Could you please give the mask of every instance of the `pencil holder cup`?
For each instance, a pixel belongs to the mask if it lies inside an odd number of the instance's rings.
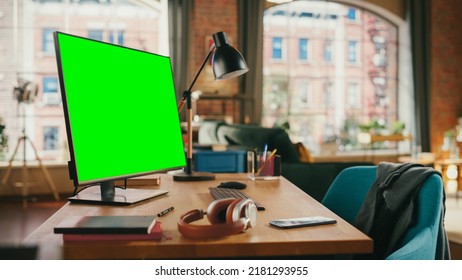
[[[248,151],[247,156],[247,171],[250,178],[254,180],[276,180],[280,178],[281,172],[281,156],[273,154],[273,156],[270,151],[266,153],[260,152]]]

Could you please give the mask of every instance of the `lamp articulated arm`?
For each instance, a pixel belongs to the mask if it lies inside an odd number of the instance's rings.
[[[178,105],[178,111],[181,112],[186,104],[187,110],[187,145],[186,168],[184,171],[173,176],[174,180],[179,181],[188,181],[213,180],[215,177],[213,173],[201,172],[193,172],[192,168],[193,164],[193,150],[192,145],[193,141],[192,116],[191,91],[198,78],[213,53],[214,55],[212,61],[215,79],[221,80],[233,78],[248,72],[248,67],[242,55],[228,44],[227,38],[225,32],[218,32],[212,35],[214,43],[211,47],[199,70],[193,80],[188,90],[184,91],[181,99]]]
[[[183,92],[183,96],[178,105],[178,111],[180,112],[182,111],[184,106],[187,102],[187,99],[191,97],[191,92],[193,87],[197,80],[199,76],[206,64],[215,49],[215,45],[213,44],[210,49],[208,54],[204,60],[200,68],[192,82],[188,90],[187,90]],[[191,108],[191,105],[188,107]]]

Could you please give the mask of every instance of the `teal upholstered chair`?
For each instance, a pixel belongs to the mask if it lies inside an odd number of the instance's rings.
[[[443,204],[443,182],[441,177],[436,175],[431,175],[424,183],[418,195],[418,213],[415,225],[409,229],[404,238],[402,246],[386,258],[390,260],[418,260],[435,259],[437,248],[437,242],[440,226],[439,228]],[[373,166],[359,166],[345,169],[338,175],[328,190],[322,202],[322,204],[351,224],[355,224],[356,217],[369,190],[375,179],[377,167]]]
[[[376,177],[376,166],[356,166],[347,168],[341,171],[332,183],[322,201],[322,204],[351,224],[354,224],[356,217],[369,190]]]
[[[425,182],[420,191],[418,197],[418,211],[416,223],[413,227],[409,229],[404,238],[402,247],[397,250],[388,256],[387,259],[392,260],[428,260],[435,259],[437,248],[437,244],[438,234],[445,234],[438,231],[441,230],[439,226],[442,213],[443,201],[443,182],[441,177],[436,175],[431,175]]]

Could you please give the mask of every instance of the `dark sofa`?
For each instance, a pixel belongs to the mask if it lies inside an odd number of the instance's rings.
[[[254,125],[231,125],[223,122],[211,121],[207,121],[202,123],[198,133],[198,142],[200,146],[218,144],[223,144],[227,145],[229,149],[234,149],[251,150],[255,147],[261,151],[266,143],[270,151],[276,148],[278,153],[281,157],[282,165],[282,175],[316,200],[321,201],[330,185],[340,171],[348,167],[360,165],[373,165],[373,163],[367,162],[324,162],[320,163],[312,162],[301,162],[299,153],[286,132],[281,128],[266,128]]]

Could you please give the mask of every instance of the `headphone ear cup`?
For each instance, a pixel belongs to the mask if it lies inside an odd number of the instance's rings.
[[[233,198],[229,198],[225,199],[221,199],[213,201],[209,206],[207,210],[207,217],[210,223],[213,224],[221,224],[228,223],[227,216],[228,211],[230,205],[234,203],[237,200]]]
[[[242,199],[236,199],[228,206],[226,214],[226,223],[231,223],[238,222],[240,219],[240,213],[242,209],[241,204],[241,202],[244,200]],[[239,213],[235,214],[236,210]]]

